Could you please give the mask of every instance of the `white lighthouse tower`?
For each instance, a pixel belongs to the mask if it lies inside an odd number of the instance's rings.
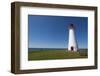
[[[69,34],[68,47],[68,51],[73,51],[74,52],[78,50],[78,46],[75,35],[75,26],[72,24],[70,24],[69,27]]]

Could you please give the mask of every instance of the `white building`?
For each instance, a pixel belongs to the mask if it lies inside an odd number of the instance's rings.
[[[69,34],[68,47],[68,51],[77,51],[78,50],[78,46],[77,41],[75,35],[75,26],[72,24],[70,24],[69,29]]]

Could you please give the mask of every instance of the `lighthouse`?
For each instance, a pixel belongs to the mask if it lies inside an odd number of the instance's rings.
[[[75,26],[72,24],[70,24],[68,30],[69,30],[69,34],[68,47],[68,51],[71,51],[76,52],[78,50],[78,46],[77,41],[75,35]]]

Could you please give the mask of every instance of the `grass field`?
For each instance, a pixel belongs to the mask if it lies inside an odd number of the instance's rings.
[[[46,49],[42,50],[35,50],[28,52],[28,59],[29,61],[34,60],[46,60],[59,59],[69,59],[82,58],[87,58],[87,49],[82,49],[78,52],[69,52],[65,49]]]

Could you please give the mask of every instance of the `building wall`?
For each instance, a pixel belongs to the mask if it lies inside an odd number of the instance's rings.
[[[68,51],[76,51],[78,50],[77,46],[78,48],[75,35],[75,31],[74,28],[69,28],[69,34],[68,47]],[[74,50],[72,50],[72,49],[73,49]]]

